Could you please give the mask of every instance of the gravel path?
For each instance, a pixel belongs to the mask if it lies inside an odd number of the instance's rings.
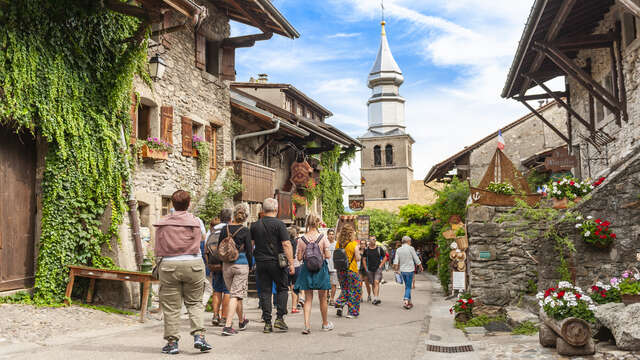
[[[49,338],[74,332],[80,332],[118,326],[123,326],[136,324],[139,317],[126,315],[113,314],[78,306],[51,308],[17,304],[0,304],[0,342],[9,342],[29,340],[39,342]]]

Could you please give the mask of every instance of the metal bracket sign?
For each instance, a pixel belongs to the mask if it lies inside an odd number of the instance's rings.
[[[349,195],[349,199],[348,204],[349,204],[349,208],[354,211],[359,211],[363,209],[364,209],[365,204],[365,200],[364,195],[360,194],[357,194],[353,195]]]
[[[490,259],[491,257],[491,252],[489,251],[479,251],[479,259]]]

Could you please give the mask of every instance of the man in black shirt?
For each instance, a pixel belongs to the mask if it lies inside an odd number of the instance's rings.
[[[267,198],[263,203],[263,217],[251,226],[251,236],[255,243],[254,254],[256,265],[256,274],[258,285],[264,291],[260,292],[262,312],[262,317],[265,323],[264,332],[269,333],[273,331],[273,327],[282,331],[287,331],[288,327],[284,321],[284,317],[287,313],[288,283],[288,272],[292,276],[295,272],[292,247],[287,229],[284,223],[277,218],[278,202],[272,198]],[[276,288],[277,319],[271,325],[272,315],[272,285],[275,281]],[[279,254],[284,254],[288,261],[288,266],[283,268],[279,264],[278,258]]]
[[[363,258],[363,264],[366,270],[367,276],[372,288],[374,296],[372,304],[377,305],[381,303],[381,300],[379,299],[380,283],[382,279],[382,270],[386,261],[386,255],[384,250],[376,244],[376,240],[375,236],[371,236],[369,240],[368,246],[365,250]]]

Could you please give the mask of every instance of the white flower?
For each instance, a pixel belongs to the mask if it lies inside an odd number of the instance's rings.
[[[634,277],[636,280],[640,280],[640,273],[636,273],[635,272]]]
[[[593,216],[589,216],[591,215],[587,216],[588,221],[589,220],[593,219]]]
[[[580,223],[578,224],[576,224],[575,227],[578,228],[582,227],[582,224]]]
[[[589,232],[591,231],[586,231],[586,234],[585,232],[584,237],[589,237],[591,233]]]
[[[566,281],[560,281],[558,284],[558,288],[567,288],[572,289],[573,287],[573,286],[570,282]]]
[[[577,220],[579,221],[584,219],[583,218],[581,215],[578,215],[576,219]]]
[[[545,304],[541,301],[538,302],[540,303],[538,303],[540,307],[543,307],[544,305]]]

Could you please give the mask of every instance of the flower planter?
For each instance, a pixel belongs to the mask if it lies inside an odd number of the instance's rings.
[[[577,197],[572,201],[577,204],[581,202],[582,201],[582,197]]]
[[[192,157],[198,157],[199,153],[197,149],[192,149]]]
[[[636,295],[623,294],[621,297],[622,298],[622,302],[626,305],[628,305],[636,303],[640,303],[640,294]]]
[[[455,321],[463,323],[467,323],[471,318],[471,316],[467,313],[465,312],[455,313]]]
[[[553,198],[552,197],[553,205],[552,207],[555,209],[566,209],[568,206],[568,201],[570,201],[566,198],[561,199]]]
[[[597,248],[602,249],[608,249],[610,247],[611,243],[611,242],[604,244],[600,242],[596,242],[594,243],[587,243],[590,245]]]
[[[142,156],[145,159],[162,160],[166,160],[168,157],[168,152],[166,151],[162,151],[150,149],[146,144],[141,148]]]

